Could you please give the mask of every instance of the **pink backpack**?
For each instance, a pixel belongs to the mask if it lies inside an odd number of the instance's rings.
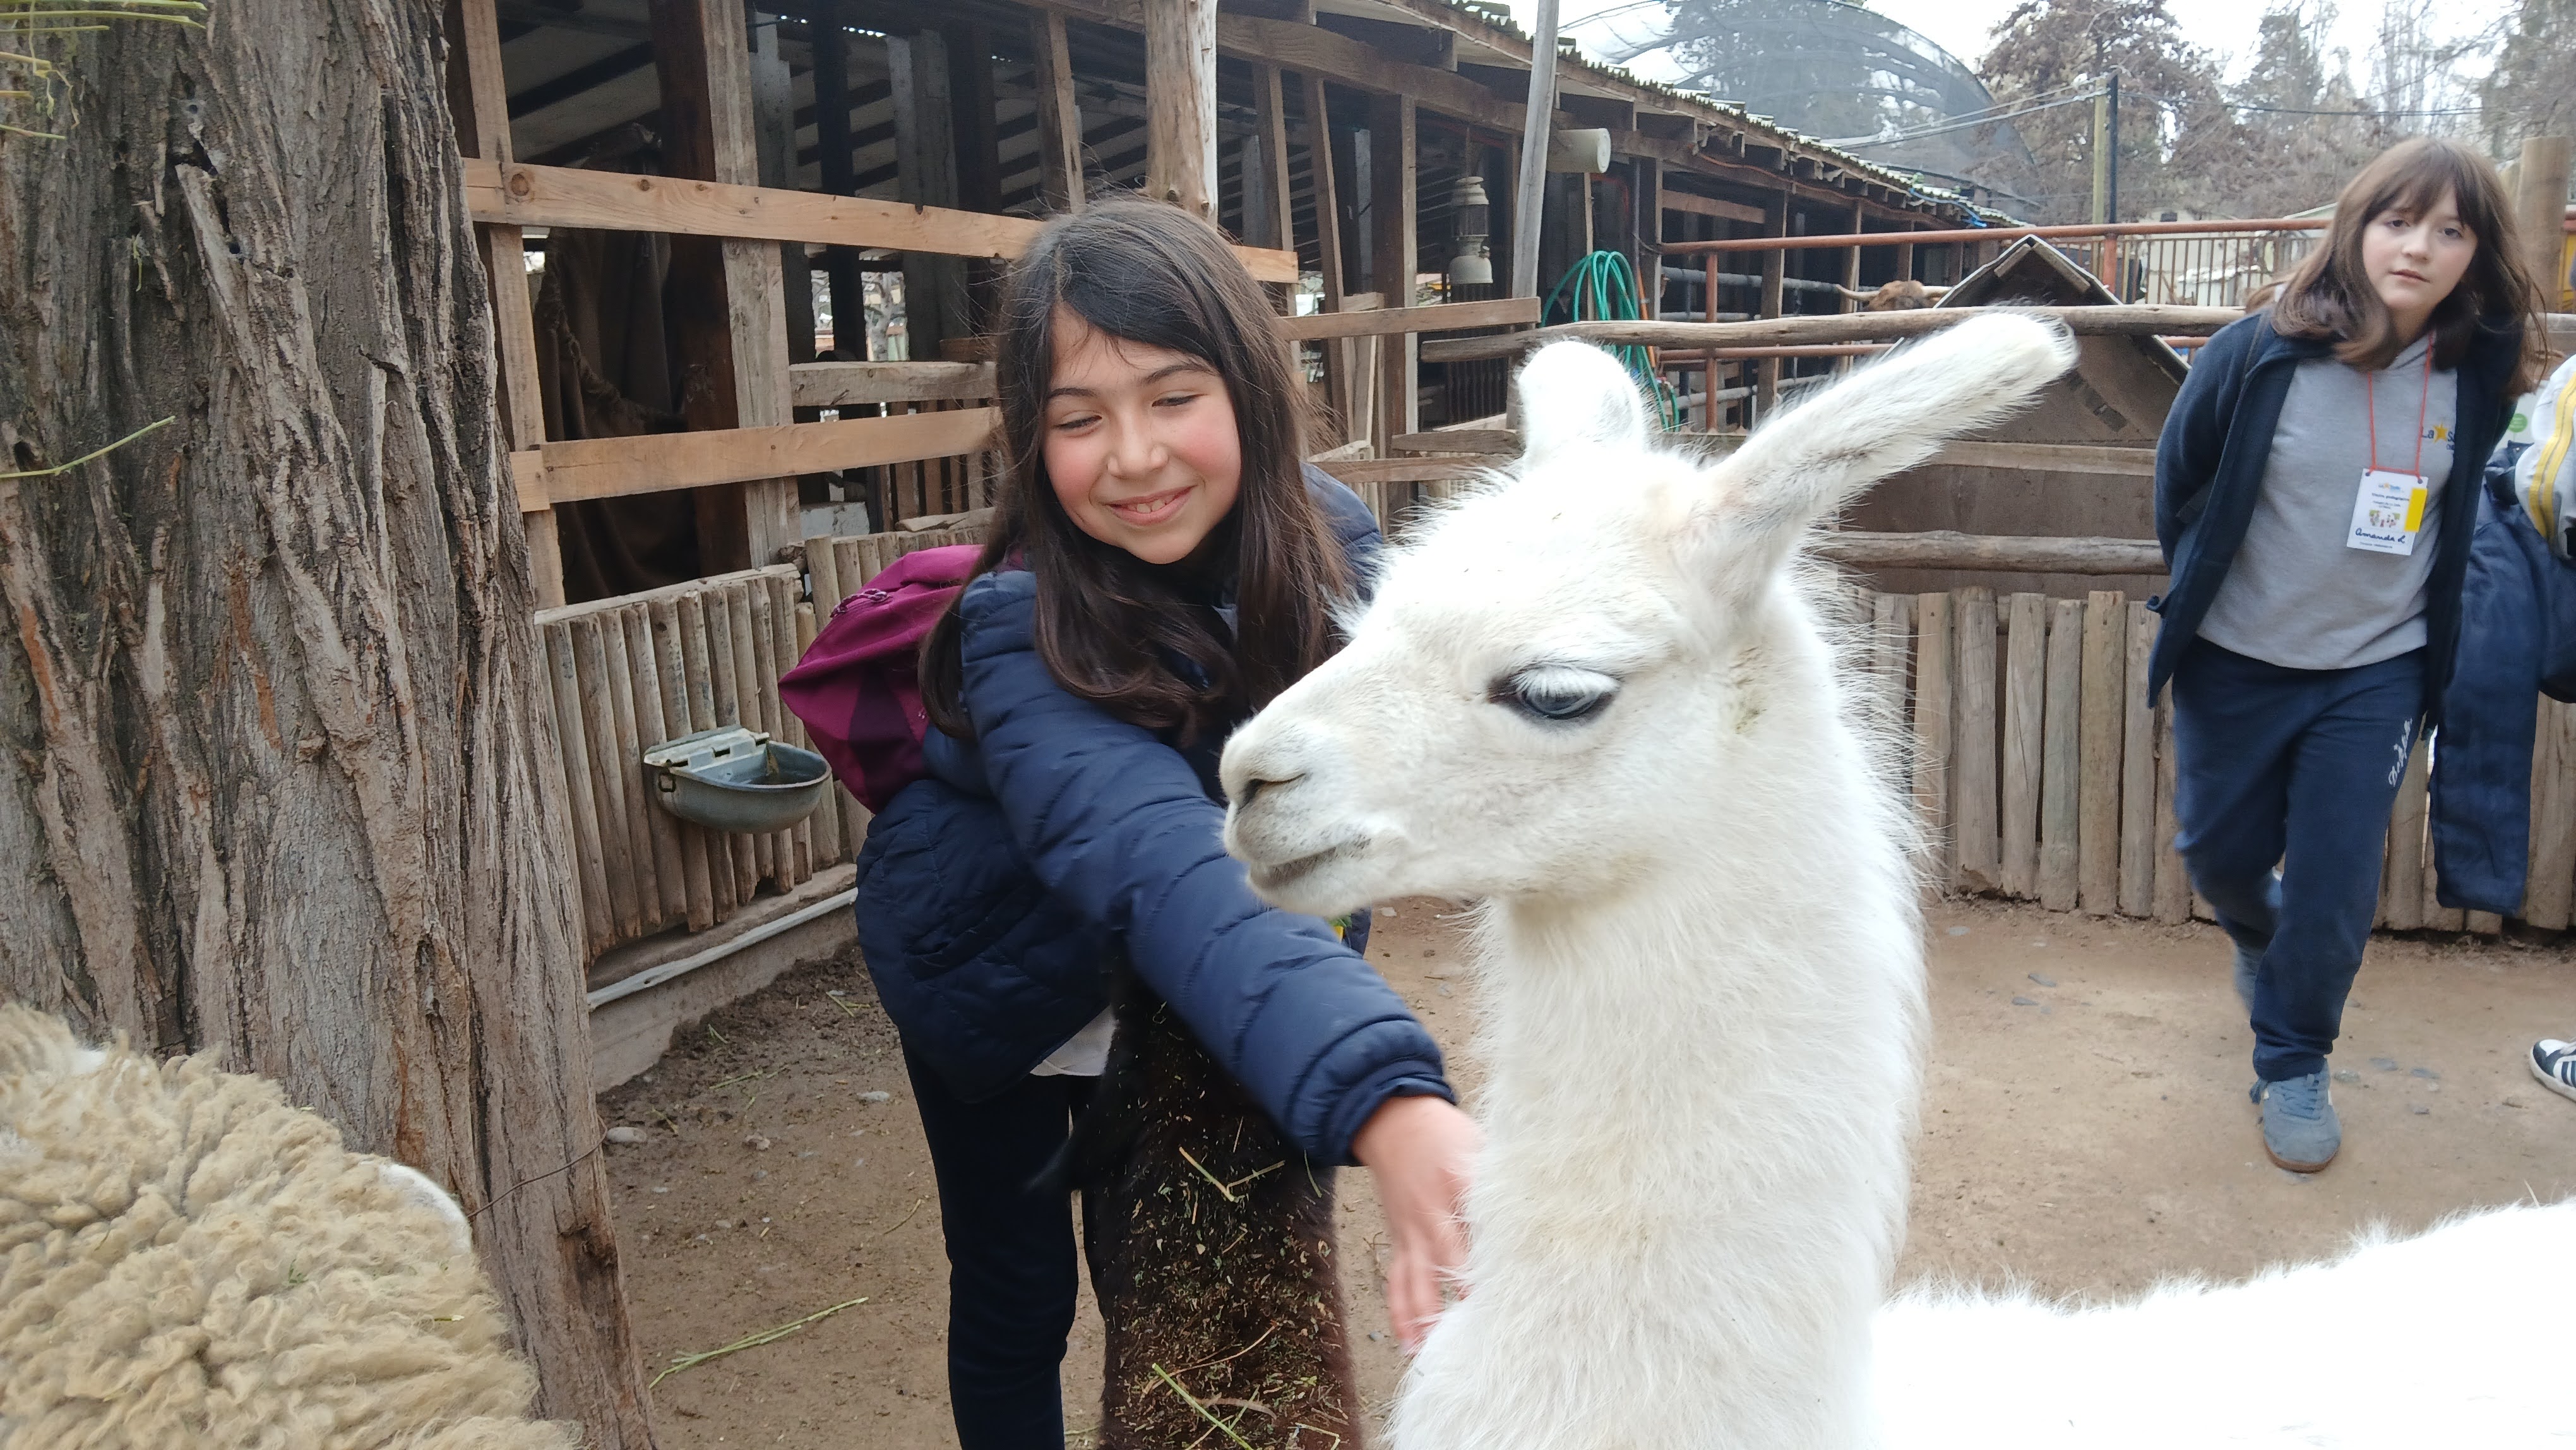
[[[870,812],[882,812],[898,792],[925,773],[922,741],[928,726],[916,668],[921,645],[970,576],[981,549],[976,544],[925,548],[905,555],[842,601],[795,667],[779,678],[782,703],[805,725],[814,748]]]

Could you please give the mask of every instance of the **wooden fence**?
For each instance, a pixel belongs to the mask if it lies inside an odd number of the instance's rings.
[[[835,788],[828,804],[789,830],[761,835],[728,834],[684,822],[658,806],[641,756],[654,744],[699,730],[740,724],[796,746],[808,743],[801,724],[781,707],[777,684],[844,596],[895,559],[917,548],[976,541],[962,532],[924,531],[807,540],[804,569],[792,563],[710,577],[667,588],[538,612],[560,745],[560,767],[572,818],[587,956],[679,926],[699,932],[726,920],[764,889],[784,891],[855,855],[867,814],[846,791]]]
[[[2036,901],[2046,908],[2178,922],[2211,914],[2195,896],[2173,845],[2176,775],[2170,701],[2149,708],[2144,684],[2157,621],[2144,605],[2107,590],[2078,599],[1967,588],[1915,596],[1853,588],[1845,592],[1861,630],[1855,655],[1865,710],[1887,739],[1925,824],[1932,881],[1950,890]],[[2533,773],[2531,859],[2522,919],[2533,926],[2560,930],[2576,919],[2576,708],[2542,699]],[[2497,933],[2501,917],[2440,907],[2427,832],[2430,743],[2419,741],[2391,812],[2376,927]]]

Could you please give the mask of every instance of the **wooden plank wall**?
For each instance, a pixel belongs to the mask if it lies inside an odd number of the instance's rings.
[[[1861,709],[1893,744],[1889,768],[1910,785],[1924,831],[1925,877],[1939,889],[2036,901],[2046,908],[2178,922],[2209,918],[2173,848],[2175,771],[2171,703],[2147,706],[2144,681],[2156,622],[2144,605],[2107,590],[2071,600],[2017,593],[1999,599],[1981,586],[1923,595],[1883,594],[1853,585],[1844,591],[1848,618],[1864,637],[1846,658],[1862,672]],[[2542,699],[2533,769],[2531,855],[2523,921],[2553,931],[2576,924],[2576,707]],[[2498,933],[2501,917],[2440,907],[2428,834],[2428,748],[2420,742],[2393,809],[2376,927]]]
[[[570,801],[587,956],[678,927],[700,932],[727,919],[763,891],[786,892],[827,867],[854,858],[867,814],[845,790],[834,789],[831,802],[789,830],[756,836],[716,832],[681,820],[657,806],[642,755],[655,744],[699,730],[741,724],[800,747],[808,744],[802,725],[782,708],[777,684],[845,596],[899,557],[918,548],[980,541],[963,532],[926,531],[806,540],[806,568],[785,564],[715,576],[648,592],[540,611],[535,618],[546,652],[566,798]]]

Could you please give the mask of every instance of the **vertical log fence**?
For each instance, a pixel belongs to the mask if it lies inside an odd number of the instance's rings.
[[[2048,909],[2178,922],[2210,918],[2173,847],[2176,772],[2170,702],[2148,705],[2144,684],[2156,622],[2144,605],[2111,590],[2060,600],[2022,592],[2002,598],[1978,586],[1920,595],[1886,594],[1851,585],[1843,591],[1844,609],[1861,637],[1844,654],[1859,683],[1855,707],[1865,720],[1896,725],[1894,770],[1910,787],[1924,835],[1926,878],[1940,890],[2034,901]],[[2529,866],[2522,922],[2552,931],[2576,925],[2576,707],[2542,698],[2533,768]],[[2385,841],[2377,928],[2498,934],[2504,918],[2440,906],[2427,829],[2429,763],[2439,739],[2419,742],[2399,790]]]

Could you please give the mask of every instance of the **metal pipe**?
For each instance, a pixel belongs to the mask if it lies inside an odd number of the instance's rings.
[[[2332,218],[2146,222],[2113,224],[2074,224],[2012,228],[1978,228],[1935,231],[1893,232],[1665,242],[1662,249],[1665,256],[1726,252],[1811,249],[1815,248],[1959,242],[2007,241],[2036,236],[2044,239],[2116,236],[2215,235],[2280,231],[2319,231],[2330,227]]]
[[[587,994],[587,1007],[594,1011],[611,1002],[654,988],[836,911],[848,909],[856,900],[855,886],[751,930],[737,938],[692,955],[636,973]]]
[[[1559,0],[1537,0],[1537,23],[1513,215],[1512,297],[1538,297],[1538,254],[1550,130],[1554,108],[1558,43]]]

